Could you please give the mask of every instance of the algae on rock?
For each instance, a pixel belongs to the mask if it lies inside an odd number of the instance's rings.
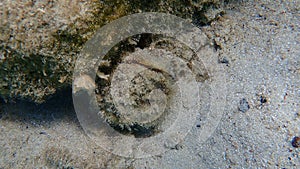
[[[106,0],[100,1],[96,0],[88,1],[75,0],[59,1],[48,0],[34,1],[27,1],[17,0],[15,1],[5,0],[0,3],[0,77],[0,96],[7,99],[16,98],[25,98],[40,103],[60,89],[71,85],[72,81],[72,73],[75,61],[78,54],[85,43],[94,33],[98,28],[110,22],[123,16],[139,12],[161,12],[170,13],[190,20],[198,21],[193,23],[202,25],[209,24],[209,19],[214,19],[214,17],[202,18],[206,15],[198,15],[215,8],[220,11],[221,0],[187,0],[183,1],[169,0],[165,1],[161,0],[150,1],[142,0]],[[211,12],[215,16],[221,12]]]

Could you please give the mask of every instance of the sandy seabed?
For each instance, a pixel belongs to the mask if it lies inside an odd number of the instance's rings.
[[[245,2],[226,10],[226,14],[207,26],[200,28],[208,37],[214,39],[219,59],[219,64],[223,64],[226,72],[227,86],[227,92],[226,105],[221,122],[210,138],[205,142],[200,144],[195,141],[197,131],[192,130],[181,144],[161,155],[143,159],[132,159],[119,157],[105,151],[94,143],[84,132],[77,119],[72,103],[71,91],[69,90],[59,92],[45,103],[38,105],[24,101],[17,101],[13,103],[2,102],[0,106],[0,168],[296,168],[300,168],[300,149],[292,146],[291,141],[296,136],[300,136],[300,34],[300,0],[273,1],[267,0]],[[200,121],[198,127],[202,127]]]

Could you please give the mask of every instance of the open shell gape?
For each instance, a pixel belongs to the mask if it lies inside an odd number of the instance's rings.
[[[99,104],[101,116],[115,129],[122,134],[132,134],[136,137],[148,137],[165,130],[171,126],[181,109],[177,105],[183,103],[183,107],[190,107],[196,105],[197,101],[190,101],[189,97],[198,95],[198,84],[210,78],[203,64],[192,50],[183,44],[174,39],[157,35],[139,35],[130,38],[120,43],[111,51],[100,62],[96,80],[97,87],[96,92],[97,100]]]

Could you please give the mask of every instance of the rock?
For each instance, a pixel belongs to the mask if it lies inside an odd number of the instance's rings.
[[[130,1],[122,0],[114,1],[108,0],[100,1],[96,0],[86,1],[77,0],[71,1],[54,1],[50,0],[30,1],[27,2],[19,0],[14,1],[6,0],[0,1],[0,14],[1,18],[0,27],[0,97],[7,99],[22,98],[31,100],[38,103],[42,103],[49,96],[55,93],[57,90],[71,85],[72,81],[72,73],[75,61],[78,54],[85,43],[94,33],[98,28],[114,20],[123,16],[138,12],[167,12],[184,18],[198,20],[203,20],[198,17],[203,17],[210,16],[205,19],[213,20],[216,15],[220,12],[220,8],[221,3],[217,0],[202,0],[178,1],[174,0],[160,1],[140,1],[136,0]],[[208,15],[194,15],[200,11],[201,14],[208,11]]]

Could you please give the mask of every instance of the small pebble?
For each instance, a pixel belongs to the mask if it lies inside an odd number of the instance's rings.
[[[292,142],[291,142],[293,147],[298,148],[300,147],[300,137],[295,136],[292,140]]]
[[[179,144],[178,143],[175,147],[176,150],[179,150],[183,148],[183,145]]]
[[[46,134],[44,135],[48,134],[44,131],[41,131],[39,134]]]
[[[238,109],[242,112],[244,113],[250,109],[250,107],[246,99],[244,97],[241,101],[240,99],[240,103]]]
[[[225,57],[221,58],[217,61],[220,63],[222,63],[228,65],[229,64],[229,60]]]
[[[260,96],[260,100],[261,104],[263,104],[267,102],[267,98],[264,96]]]

